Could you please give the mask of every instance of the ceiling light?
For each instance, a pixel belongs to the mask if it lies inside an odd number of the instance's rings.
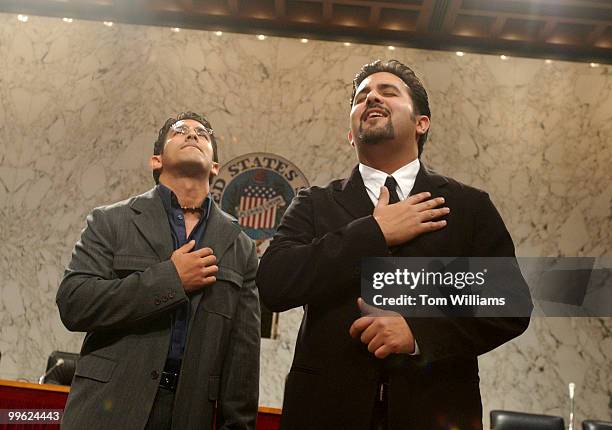
[[[351,43],[349,42],[344,42],[344,46],[349,47],[347,46],[351,46]]]
[[[71,23],[74,21],[72,20],[74,19],[65,17],[61,19],[63,20],[62,21],[67,23]]]
[[[592,63],[594,62],[590,63],[590,67],[593,68],[599,67],[599,63]]]
[[[257,35],[257,39],[262,41],[266,39],[266,36],[261,34],[259,35]]]
[[[465,53],[461,51],[457,51],[456,54],[457,56],[462,57],[466,54]]]
[[[303,39],[300,39],[301,43],[308,43],[309,40],[305,38],[301,38]]]
[[[222,36],[223,32],[221,31],[216,31],[215,34],[217,36]]]
[[[508,60],[509,57],[505,55],[500,55],[500,59],[506,61],[504,60]]]
[[[180,32],[181,29],[177,27],[175,27],[170,30],[176,33]]]
[[[109,21],[104,21],[103,24],[108,27],[112,27],[113,26],[113,22]]]
[[[27,15],[18,14],[17,19],[21,22],[27,22],[29,18]]]
[[[548,64],[552,64],[553,61],[550,59],[545,59],[545,63]]]
[[[388,49],[393,51],[393,50],[397,49],[393,46],[388,46]]]

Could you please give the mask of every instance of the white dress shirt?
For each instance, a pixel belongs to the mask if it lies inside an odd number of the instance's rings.
[[[420,163],[418,158],[403,166],[391,174],[398,184],[396,190],[400,201],[408,197],[414,185],[417,174],[420,168]],[[369,196],[375,207],[377,205],[381,188],[384,184],[389,174],[360,163],[358,168]]]

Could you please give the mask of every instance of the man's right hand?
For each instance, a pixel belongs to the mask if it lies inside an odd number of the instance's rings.
[[[202,248],[193,252],[189,252],[195,247],[195,241],[193,239],[173,252],[170,258],[176,269],[181,280],[184,289],[187,293],[194,292],[208,285],[213,284],[216,280],[215,274],[217,273],[216,259],[211,248]]]
[[[373,215],[381,230],[389,247],[399,245],[411,240],[424,233],[441,229],[446,225],[446,220],[436,221],[440,217],[447,215],[451,210],[447,207],[437,208],[445,202],[443,197],[428,199],[432,196],[428,191],[411,196],[404,200],[391,205],[388,204],[389,198],[389,191],[383,186],[376,206],[374,210]]]

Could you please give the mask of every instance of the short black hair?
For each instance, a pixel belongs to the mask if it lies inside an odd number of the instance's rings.
[[[193,112],[188,111],[179,113],[175,118],[168,118],[165,123],[159,131],[158,137],[154,144],[153,155],[162,155],[165,144],[168,131],[175,123],[182,120],[189,119],[197,121],[212,131],[212,127],[210,123],[203,115]],[[211,142],[213,150],[213,161],[218,163],[217,141],[213,132],[211,135]],[[161,173],[159,169],[152,171],[156,185],[159,183],[159,177]]]
[[[350,103],[352,107],[358,86],[360,85],[362,81],[372,74],[382,72],[387,72],[398,76],[407,86],[415,108],[416,114],[431,117],[431,113],[429,105],[428,95],[422,83],[411,68],[397,60],[392,59],[387,61],[377,60],[362,67],[353,80],[353,88]],[[427,139],[428,131],[419,137],[418,142],[418,156],[420,157]]]

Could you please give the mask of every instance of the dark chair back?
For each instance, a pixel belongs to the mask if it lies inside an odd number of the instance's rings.
[[[612,430],[612,422],[599,421],[595,420],[586,420],[582,422],[582,429],[585,430]]]
[[[70,385],[76,369],[76,363],[80,354],[58,351],[53,351],[50,355],[47,362],[46,372],[50,372],[43,378],[43,382],[47,384],[64,385]],[[60,365],[55,366],[61,358],[64,362]]]
[[[556,416],[532,414],[527,413],[499,410],[493,410],[490,412],[491,430],[564,430],[564,421],[562,417]]]

